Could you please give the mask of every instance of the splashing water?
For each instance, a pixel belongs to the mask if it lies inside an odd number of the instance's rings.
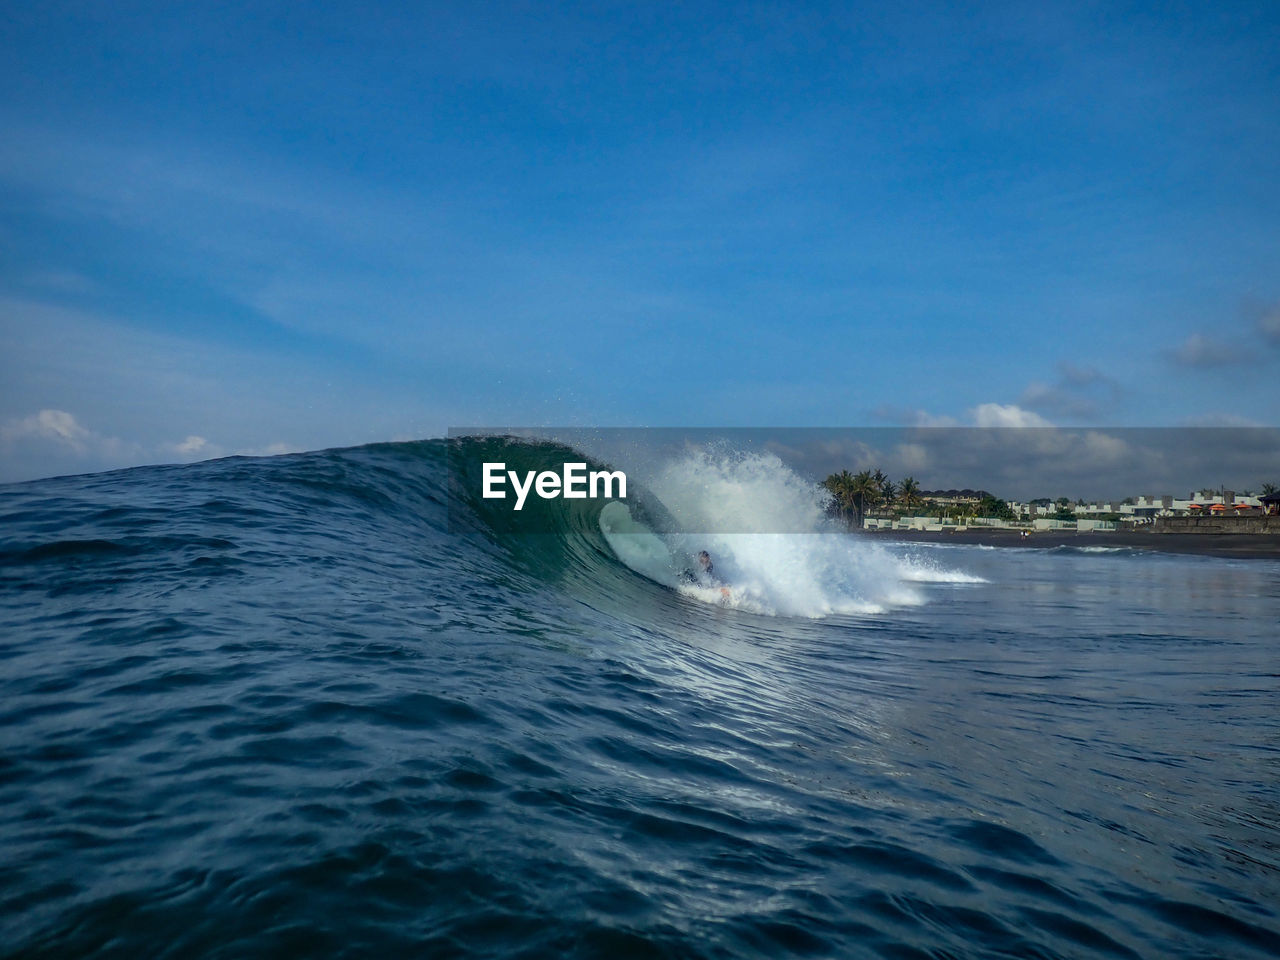
[[[618,558],[634,571],[692,597],[761,614],[818,618],[837,614],[866,615],[924,603],[918,582],[972,582],[980,579],[914,559],[900,558],[862,536],[848,534],[828,515],[829,495],[822,486],[800,476],[773,454],[702,448],[662,465],[645,483],[671,514],[677,530],[710,532],[677,534],[661,537],[638,522],[618,503],[601,514],[601,528]],[[685,583],[680,580],[683,569],[695,569],[693,558],[700,549],[710,552],[718,577],[731,587],[727,598],[717,589]]]

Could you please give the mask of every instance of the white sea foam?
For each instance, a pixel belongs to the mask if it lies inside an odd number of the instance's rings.
[[[912,582],[943,583],[985,583],[990,582],[982,577],[960,571],[935,566],[917,559],[910,559],[903,562],[901,570],[902,579]]]
[[[964,542],[954,543],[927,541],[890,540],[889,542],[900,545],[909,544],[913,550],[969,551],[995,551],[1003,548],[990,545]],[[878,536],[892,537],[892,533],[887,534],[878,534]]]
[[[1066,552],[1091,553],[1128,553],[1133,552],[1133,548],[1125,546],[1114,546],[1092,545],[1077,546],[1073,545],[1060,545],[1048,549]]]
[[[734,531],[660,537],[637,524],[621,504],[611,504],[601,516],[601,528],[618,557],[634,570],[694,598],[764,614],[816,617],[838,614],[869,615],[926,602],[921,584],[984,582],[979,578],[915,558],[897,557],[878,544],[837,532],[826,512],[827,494],[820,486],[801,477],[774,455],[704,448],[666,464],[646,479],[646,484],[672,514],[681,530]],[[704,548],[713,556],[716,577],[730,588],[727,598],[716,585],[683,583],[682,571],[697,570],[696,553]]]

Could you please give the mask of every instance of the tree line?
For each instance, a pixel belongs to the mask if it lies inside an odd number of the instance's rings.
[[[832,496],[832,511],[847,522],[860,527],[867,510],[883,505],[901,504],[907,510],[922,503],[919,484],[913,477],[907,477],[897,484],[878,469],[851,474],[847,469],[832,474],[825,479],[822,484]]]
[[[909,476],[896,484],[879,469],[862,471],[856,474],[845,470],[829,475],[821,484],[832,496],[831,511],[849,524],[860,528],[867,511],[879,508],[900,509],[906,512],[927,503],[917,481]],[[980,515],[1013,520],[1013,512],[1005,502],[985,492],[973,508]]]

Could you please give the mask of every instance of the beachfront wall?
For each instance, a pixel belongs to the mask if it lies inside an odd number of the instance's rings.
[[[1252,514],[1243,516],[1235,515],[1167,517],[1158,517],[1150,527],[1155,533],[1249,534],[1267,534],[1280,535],[1280,516]]]
[[[892,526],[896,529],[907,530],[913,529],[922,530],[941,527],[941,517],[914,516],[916,517],[903,517]]]
[[[1042,531],[1051,531],[1100,532],[1114,531],[1118,529],[1118,524],[1114,521],[1079,518],[1073,521],[1048,518],[1038,518],[1032,522],[1035,530]]]
[[[1033,522],[1034,529],[1039,531],[1054,530],[1076,530],[1077,526],[1077,521],[1070,521],[1051,518],[1036,518]]]
[[[1114,521],[1090,519],[1082,519],[1077,519],[1077,529],[1081,532],[1088,532],[1097,531],[1102,532],[1118,530],[1118,524]]]

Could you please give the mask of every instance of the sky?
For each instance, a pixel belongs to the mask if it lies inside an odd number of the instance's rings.
[[[0,481],[243,453],[257,454],[436,436],[464,426],[1276,426],[1280,414],[1280,7],[1273,2],[1209,4],[622,4],[60,3],[4,3],[0,22]]]

